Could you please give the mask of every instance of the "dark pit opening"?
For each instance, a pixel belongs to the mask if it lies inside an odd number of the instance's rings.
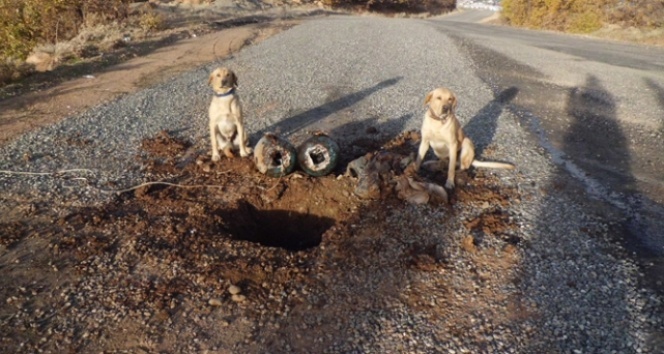
[[[325,155],[323,153],[314,151],[309,153],[309,156],[314,165],[318,165],[326,161]]]
[[[283,157],[281,152],[277,151],[275,151],[271,156],[272,161],[273,161],[275,166],[278,166],[282,165],[283,161]]]
[[[290,210],[262,210],[247,202],[242,202],[237,209],[221,212],[226,231],[235,239],[253,242],[270,247],[278,247],[293,251],[299,251],[318,246],[322,240],[322,235],[335,224],[335,220],[331,218],[301,213]]]

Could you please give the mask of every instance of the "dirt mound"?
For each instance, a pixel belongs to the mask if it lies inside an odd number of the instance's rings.
[[[269,178],[257,172],[250,159],[235,158],[213,163],[203,151],[164,132],[142,143],[147,174],[174,176],[166,184],[147,184],[118,195],[114,202],[99,208],[79,208],[50,224],[41,224],[38,230],[24,221],[1,222],[2,243],[8,246],[1,268],[9,285],[0,291],[0,296],[12,300],[0,305],[0,316],[11,313],[18,302],[23,310],[0,325],[8,340],[0,344],[1,351],[14,352],[42,350],[67,351],[134,350],[199,351],[216,348],[252,347],[241,338],[252,337],[257,348],[282,348],[282,339],[290,337],[292,348],[319,352],[345,332],[344,327],[357,310],[383,307],[388,298],[438,318],[457,318],[463,316],[442,316],[440,311],[464,311],[464,305],[455,303],[453,284],[470,281],[466,268],[454,269],[459,250],[468,250],[474,271],[488,274],[481,282],[506,281],[517,256],[504,250],[514,227],[504,208],[517,198],[514,190],[502,188],[493,176],[461,174],[462,186],[452,196],[453,206],[411,207],[392,194],[379,201],[362,201],[353,195],[356,179],[331,175],[314,178],[298,172],[282,178]],[[455,214],[473,204],[482,206],[476,219],[464,222],[471,241],[443,236],[439,233],[460,228]],[[40,266],[28,269],[8,263],[9,255],[26,251],[41,243]],[[319,330],[330,335],[318,341],[295,339],[313,312],[322,320]],[[434,310],[423,304],[426,295],[450,286],[445,308]],[[413,137],[408,132],[384,145],[394,152],[407,151]],[[277,323],[271,331],[255,333],[243,323]],[[450,274],[458,280],[435,276],[435,283],[414,281],[418,274]],[[412,289],[400,293],[406,279],[413,279]],[[49,332],[48,341],[41,341],[33,334]],[[444,181],[444,176],[430,176],[435,181]],[[457,321],[446,326],[464,328]],[[490,273],[497,264],[502,272]],[[342,321],[333,328],[324,324]],[[219,324],[233,328],[219,331]],[[34,323],[39,332],[29,330]]]

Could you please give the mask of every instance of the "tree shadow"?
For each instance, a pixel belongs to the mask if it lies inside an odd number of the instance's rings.
[[[251,136],[252,140],[257,140],[265,133],[270,131],[275,132],[285,137],[287,137],[304,128],[316,122],[320,122],[327,117],[337,112],[350,107],[374,93],[397,83],[403,78],[397,77],[391,79],[385,80],[371,87],[362,90],[333,100],[290,117],[286,118],[271,126],[260,130]]]
[[[469,121],[464,127],[464,131],[471,139],[475,146],[475,152],[476,156],[481,156],[484,149],[493,141],[497,127],[497,121],[507,105],[518,95],[519,91],[517,87],[512,86],[499,92],[493,100],[488,103],[476,114]]]

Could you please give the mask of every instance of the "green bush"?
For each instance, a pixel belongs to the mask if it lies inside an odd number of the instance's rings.
[[[54,43],[60,40],[67,40],[72,38],[85,26],[100,24],[126,18],[128,11],[129,0],[0,0],[0,43],[4,43],[0,50],[0,57],[24,59],[37,43]]]

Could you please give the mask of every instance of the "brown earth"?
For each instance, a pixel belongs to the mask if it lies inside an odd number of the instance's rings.
[[[250,352],[283,349],[285,343],[296,352],[319,352],[348,333],[349,319],[357,311],[381,308],[393,300],[441,324],[440,330],[464,333],[473,327],[462,319],[469,310],[489,312],[496,323],[510,323],[529,313],[517,302],[493,290],[514,281],[519,241],[506,211],[518,200],[517,192],[490,175],[460,173],[458,192],[452,195],[452,205],[429,209],[409,206],[389,192],[381,201],[363,201],[353,195],[356,179],[331,176],[313,178],[298,172],[282,178],[269,178],[257,172],[251,159],[234,158],[212,163],[204,150],[191,152],[196,146],[163,133],[142,143],[148,173],[177,175],[166,184],[143,185],[117,194],[113,202],[99,208],[70,208],[66,216],[53,215],[47,207],[22,212],[23,218],[0,219],[0,271],[5,285],[0,290],[0,329],[4,334],[0,343],[1,352],[99,352],[127,350],[131,352],[201,352],[230,353],[239,348]],[[442,230],[458,228],[457,213],[474,205],[481,207],[475,218],[463,222],[466,235],[456,239],[447,232],[441,237],[422,236],[427,228]],[[383,145],[395,154],[413,149],[407,133]],[[429,226],[421,218],[424,211],[444,213]],[[302,324],[321,336],[300,336]],[[466,294],[479,285],[484,290],[469,299]],[[443,183],[445,175],[428,176],[432,182]],[[509,311],[488,304],[510,302]],[[241,293],[233,295],[226,290],[233,284]]]
[[[321,352],[351,333],[356,313],[374,313],[402,306],[427,318],[440,332],[481,341],[489,337],[492,326],[509,325],[536,316],[536,310],[498,290],[516,284],[522,245],[509,212],[519,200],[518,192],[485,171],[461,172],[449,206],[409,206],[389,192],[381,201],[365,201],[353,196],[356,179],[331,176],[312,178],[299,172],[276,180],[259,174],[249,159],[224,159],[216,165],[193,145],[164,133],[143,142],[143,161],[151,175],[176,175],[165,184],[150,184],[118,194],[110,204],[96,208],[64,207],[64,214],[54,213],[46,201],[25,201],[23,207],[0,214],[0,300],[0,352],[12,353],[125,352],[198,352],[221,353],[244,352]],[[155,47],[146,54],[94,73],[94,79],[80,78],[0,102],[0,145],[31,129],[42,126],[219,58],[296,23],[275,22],[267,24],[242,26]],[[414,134],[406,133],[382,145],[386,149],[403,155],[413,151]],[[468,313],[482,313],[492,321],[482,333],[468,319]],[[429,181],[443,184],[444,174],[422,176]],[[368,137],[367,152],[379,147]],[[232,284],[241,290],[235,296],[228,291]],[[356,156],[342,156],[344,162]]]
[[[439,325],[440,333],[469,333],[474,326],[466,320],[468,311],[484,312],[498,324],[509,324],[531,316],[532,309],[497,290],[516,281],[521,244],[507,210],[520,199],[516,190],[503,187],[497,178],[481,171],[459,173],[457,191],[450,196],[451,205],[410,207],[388,190],[379,201],[359,200],[353,193],[357,179],[331,176],[312,178],[299,172],[276,180],[259,174],[249,159],[224,159],[216,165],[198,146],[163,133],[143,142],[141,159],[150,175],[173,175],[166,183],[146,184],[117,194],[111,203],[98,208],[52,207],[45,201],[25,201],[24,206],[0,215],[0,270],[3,286],[0,290],[0,352],[14,353],[121,352],[204,352],[215,353],[279,351],[320,352],[349,335],[356,313],[382,311],[401,305]],[[191,38],[186,31],[148,44],[140,52],[124,51],[120,64],[89,72],[74,71],[78,79],[37,83],[37,89],[0,102],[0,145],[29,130],[48,124],[220,58],[295,24],[293,20],[245,25]],[[367,131],[367,152],[380,147],[398,154],[412,153],[417,134],[408,132],[378,145]],[[442,185],[446,176],[430,174],[421,177]],[[230,285],[238,286],[239,294],[230,294]],[[301,336],[304,328],[317,336]],[[459,220],[471,210],[472,219]],[[478,332],[471,335],[484,339],[487,334]],[[341,156],[345,163],[355,156]],[[440,236],[426,230],[442,230]],[[445,231],[462,229],[462,234]]]

